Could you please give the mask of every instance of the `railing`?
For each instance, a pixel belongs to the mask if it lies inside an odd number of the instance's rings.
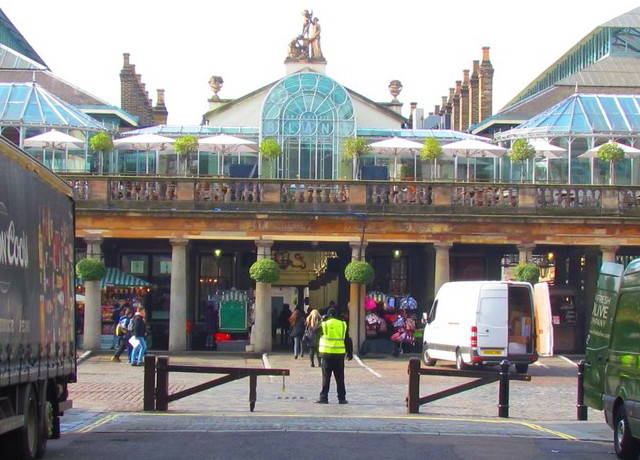
[[[600,208],[602,203],[602,195],[601,190],[594,188],[590,188],[575,186],[539,186],[537,189],[537,206],[543,208]]]
[[[349,202],[349,184],[343,184],[329,183],[317,181],[310,182],[290,181],[283,181],[281,187],[281,202],[286,203],[345,203]]]
[[[556,215],[560,213],[595,215],[636,215],[640,210],[640,186],[543,185],[537,184],[491,184],[438,182],[286,180],[196,177],[161,177],[83,176],[64,174],[63,177],[73,189],[79,206],[85,201],[95,205],[119,207],[118,203],[137,202],[136,208],[148,206],[161,210],[164,202],[173,209],[208,209],[211,204],[220,209],[231,206],[235,211],[256,210],[256,204],[267,210],[294,210],[315,209],[409,213],[419,208],[422,213],[519,214]]]
[[[465,186],[458,186],[453,189],[453,193],[451,198],[453,206],[475,207],[518,207],[518,189],[513,186],[485,186],[467,185]]]

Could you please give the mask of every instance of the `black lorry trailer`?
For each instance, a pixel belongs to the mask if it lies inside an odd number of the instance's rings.
[[[67,385],[76,380],[74,241],[74,203],[72,191],[64,181],[40,163],[12,144],[0,137],[0,458],[39,458],[44,455],[47,440],[60,437],[60,416],[71,407]]]

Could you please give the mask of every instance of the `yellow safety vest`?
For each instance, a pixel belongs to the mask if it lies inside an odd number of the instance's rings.
[[[347,326],[346,322],[335,318],[329,318],[321,323],[322,334],[319,340],[319,345],[318,352],[322,354],[345,354],[346,352],[344,339],[346,338]]]

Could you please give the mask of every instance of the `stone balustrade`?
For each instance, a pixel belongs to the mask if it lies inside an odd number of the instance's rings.
[[[154,209],[161,209],[165,206],[178,209],[205,209],[211,204],[224,209],[225,204],[233,204],[234,211],[255,210],[256,203],[268,209],[316,209],[324,207],[332,209],[357,209],[380,212],[440,212],[480,214],[486,213],[556,215],[560,214],[615,215],[633,214],[640,210],[640,186],[614,186],[462,183],[446,182],[351,181],[297,180],[279,180],[232,178],[85,176],[65,174],[61,175],[73,189],[80,208],[86,203],[126,207],[128,202],[149,202]],[[131,207],[140,208],[140,204]]]

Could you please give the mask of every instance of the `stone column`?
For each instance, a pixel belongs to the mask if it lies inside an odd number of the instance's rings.
[[[169,352],[178,352],[187,350],[187,335],[186,331],[187,309],[187,263],[186,265],[188,239],[171,239],[170,242],[172,246],[171,272],[170,293]]]
[[[100,287],[101,281],[84,281],[85,293],[84,331],[83,342],[83,350],[100,350],[101,334],[101,294]]]
[[[517,245],[517,249],[519,253],[518,263],[522,263],[531,262],[532,258],[533,249],[534,249],[536,245],[532,243],[525,243]]]
[[[96,281],[84,281],[85,297],[84,319],[83,342],[83,350],[101,350],[101,332],[102,328],[101,309],[101,280]],[[91,258],[102,259],[101,244],[103,240],[102,237],[86,237],[85,241],[87,245],[87,258]]]
[[[602,254],[602,262],[606,262],[615,263],[616,259],[615,260],[616,253],[619,248],[619,246],[615,246],[611,245],[613,246],[602,246],[600,247]]]
[[[352,339],[354,347],[354,354],[358,353],[362,344],[365,339],[365,321],[364,300],[366,293],[366,286],[352,283],[350,285],[348,310],[349,308],[349,334]],[[352,252],[351,261],[365,260],[365,254],[367,243],[349,242]]]
[[[262,353],[272,351],[271,318],[272,311],[271,308],[271,284],[267,283],[256,282],[254,323],[252,327],[252,335],[253,342],[249,345],[253,347],[253,351]],[[271,258],[271,248],[274,241],[262,240],[256,240],[257,260]]]
[[[91,236],[89,237],[85,237],[84,239],[86,243],[87,247],[87,258],[97,258],[102,259],[101,243],[103,242],[103,238],[98,236]]]
[[[435,242],[434,247],[436,252],[435,259],[435,269],[434,292],[434,296],[436,295],[440,287],[445,283],[449,281],[450,273],[450,268],[449,251],[452,246],[452,243]]]

